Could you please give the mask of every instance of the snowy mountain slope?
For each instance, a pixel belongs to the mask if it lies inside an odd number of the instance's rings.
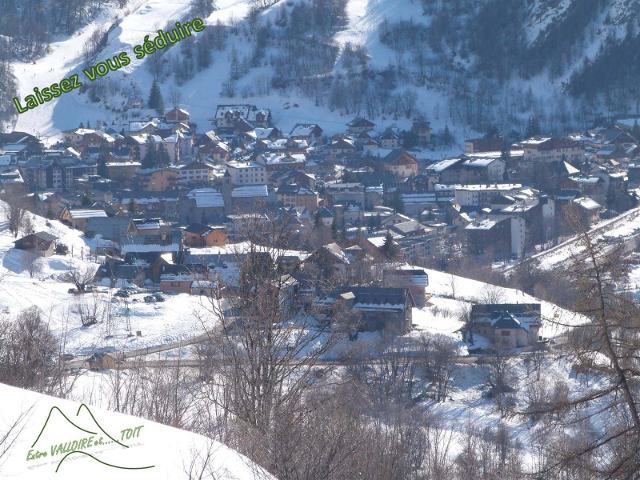
[[[582,128],[601,107],[596,101],[588,118],[577,110],[577,100],[565,93],[565,84],[587,63],[601,56],[607,39],[621,39],[637,26],[638,0],[592,1],[588,4],[577,0],[513,2],[513,17],[499,17],[503,0],[458,0],[451,5],[413,0],[344,0],[345,21],[324,32],[309,34],[309,42],[335,52],[334,65],[304,79],[304,70],[283,87],[276,64],[295,49],[284,41],[298,6],[310,4],[302,0],[281,1],[251,17],[249,0],[220,0],[207,22],[210,28],[217,24],[228,27],[226,43],[212,50],[211,64],[184,81],[176,82],[175,72],[181,68],[184,52],[181,45],[161,54],[169,74],[159,78],[166,103],[174,90],[180,89],[180,105],[188,109],[201,128],[206,128],[217,103],[250,102],[272,109],[275,123],[286,131],[298,121],[318,121],[329,134],[343,130],[345,124],[356,112],[373,117],[382,125],[408,126],[402,106],[393,107],[395,101],[370,109],[365,98],[350,106],[331,106],[338,82],[345,82],[345,92],[362,90],[364,84],[352,84],[365,76],[373,95],[408,95],[414,114],[425,114],[437,130],[447,125],[460,135],[469,135],[493,122],[502,128],[522,128],[530,115],[538,115],[546,128]],[[155,35],[156,30],[190,15],[191,1],[132,0],[123,10],[108,6],[100,18],[71,37],[51,44],[51,52],[34,63],[13,62],[22,97],[35,86],[44,86],[65,77],[82,66],[84,43],[96,29],[115,25],[96,61],[105,59],[142,41],[145,35]],[[105,120],[117,129],[131,118],[120,111],[128,95],[146,99],[153,78],[144,59],[107,75],[98,103],[75,91],[19,116],[15,128],[50,135],[83,123]],[[346,46],[359,48],[366,57],[366,71],[347,72],[344,67]],[[496,20],[521,37],[508,42],[492,37]],[[507,71],[499,81],[490,65],[482,62],[491,57],[514,56],[511,60],[497,60]],[[394,80],[381,91],[376,78],[393,72]],[[494,41],[504,52],[484,52],[478,48],[489,48]],[[317,54],[307,48],[298,54],[312,61]],[[238,68],[231,91],[226,91],[232,70]],[[260,26],[273,38],[259,40]],[[625,110],[626,100],[622,96],[615,108]],[[388,32],[394,30],[395,40],[389,40]]]
[[[224,480],[249,480],[273,478],[245,457],[222,444],[192,433],[151,422],[143,419],[88,406],[82,407],[80,403],[56,398],[0,384],[2,407],[0,411],[0,439],[9,432],[9,441],[0,447],[2,453],[8,445],[7,453],[0,457],[0,477],[4,479],[18,479],[22,480],[50,478],[68,479],[87,478],[158,479],[176,480],[198,478],[196,472],[204,471],[213,478]],[[17,428],[10,430],[17,421]]]

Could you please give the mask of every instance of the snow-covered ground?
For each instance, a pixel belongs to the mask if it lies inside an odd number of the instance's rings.
[[[0,479],[36,480],[54,478],[62,480],[83,478],[154,479],[180,480],[198,477],[195,472],[203,471],[211,478],[223,480],[248,480],[273,478],[242,455],[220,443],[195,434],[142,419],[93,407],[81,407],[81,403],[56,398],[0,384],[0,397],[2,401],[0,412],[0,439],[17,423],[4,445],[0,444],[0,453],[9,445],[6,455],[0,455]],[[189,474],[192,464],[194,468]]]
[[[98,18],[70,37],[60,38],[52,44],[50,53],[34,62],[12,62],[21,98],[32,92],[32,88],[47,86],[77,72],[84,84],[90,83],[81,72],[83,64],[83,49],[86,42],[97,29],[105,30],[118,22],[116,27],[109,33],[107,44],[97,57],[96,61],[107,59],[122,51],[128,52],[132,60],[130,65],[108,74],[105,78],[121,84],[129,91],[135,89],[146,101],[153,79],[143,60],[135,60],[132,47],[141,43],[146,35],[154,36],[159,29],[186,16],[191,4],[189,0],[168,1],[160,0],[131,0],[123,10],[108,3]],[[346,123],[354,118],[315,104],[314,100],[294,91],[284,93],[274,92],[251,96],[241,92],[262,80],[269,84],[271,72],[267,66],[256,67],[238,81],[235,98],[222,97],[222,86],[229,76],[232,48],[240,57],[249,55],[252,48],[241,35],[232,35],[225,50],[214,52],[212,65],[179,87],[181,96],[180,105],[188,110],[200,129],[208,128],[217,103],[251,103],[271,109],[274,124],[286,133],[298,122],[318,122],[328,135],[344,131]],[[30,132],[46,138],[51,142],[60,137],[60,132],[77,127],[81,123],[95,125],[99,120],[118,128],[129,120],[120,114],[105,108],[104,103],[91,103],[86,95],[73,91],[20,115],[14,129]],[[396,20],[418,18],[420,11],[419,5],[408,0],[385,1],[379,0],[348,0],[347,7],[349,21],[345,30],[336,34],[335,42],[342,47],[347,41],[370,48],[373,65],[385,67],[396,54],[379,41],[377,27],[385,18]],[[219,23],[231,25],[242,21],[249,13],[251,2],[247,0],[217,0],[217,9],[205,20],[208,25]],[[455,132],[446,115],[433,117],[433,110],[447,112],[446,97],[435,90],[422,88],[418,90],[420,108],[429,114],[433,128],[440,129],[447,123]],[[159,83],[166,103],[177,86],[171,77]],[[291,8],[292,2],[279,2],[259,15],[274,21],[278,8]],[[377,119],[381,129],[390,124],[405,128],[411,124],[408,119]],[[462,152],[461,144],[435,153],[429,152],[436,159]],[[109,103],[125,101],[116,95]]]
[[[64,340],[64,352],[79,355],[89,354],[97,350],[130,350],[159,345],[184,339],[204,331],[204,326],[194,313],[203,311],[204,305],[200,297],[183,294],[165,296],[166,302],[146,304],[141,293],[134,295],[125,302],[111,295],[115,290],[100,289],[100,293],[77,295],[68,292],[74,285],[68,281],[62,280],[72,267],[85,268],[97,268],[97,264],[87,259],[90,249],[81,232],[70,228],[57,221],[47,221],[41,217],[32,216],[35,231],[47,231],[59,237],[61,243],[66,244],[73,253],[65,256],[57,255],[36,260],[37,267],[32,278],[28,266],[32,259],[24,252],[13,248],[14,237],[10,233],[4,220],[4,211],[0,205],[0,319],[13,320],[23,310],[36,305],[54,333]],[[87,327],[82,327],[79,311],[82,306],[92,308],[97,303],[97,324]],[[127,317],[131,326],[131,337],[127,328]],[[106,318],[111,314],[110,331]],[[138,330],[142,336],[134,336]]]
[[[469,309],[472,303],[541,303],[543,325],[540,334],[545,337],[552,338],[566,331],[566,327],[560,325],[575,325],[586,321],[583,317],[548,302],[542,301],[519,290],[492,285],[487,283],[425,268],[429,279],[429,284],[426,290],[430,294],[429,305],[424,308],[413,310],[413,322],[417,327],[418,332],[422,331],[457,336],[457,331],[464,325],[460,319],[461,313]]]

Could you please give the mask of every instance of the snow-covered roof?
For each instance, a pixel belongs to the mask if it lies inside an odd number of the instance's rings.
[[[70,214],[73,219],[83,219],[90,218],[107,217],[107,213],[103,210],[87,209],[70,209]]]
[[[195,200],[197,208],[203,208],[224,207],[224,200],[222,194],[216,190],[212,188],[203,188],[199,189],[194,189],[187,193],[187,198]]]
[[[239,187],[234,188],[231,193],[232,198],[237,198],[260,197],[268,197],[268,190],[267,185],[252,185]]]

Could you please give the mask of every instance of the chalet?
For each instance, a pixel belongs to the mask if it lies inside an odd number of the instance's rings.
[[[356,117],[351,121],[347,124],[347,128],[348,132],[354,134],[358,134],[370,131],[374,129],[375,123],[368,120],[360,117]]]
[[[347,308],[358,313],[359,319],[356,327],[358,331],[375,331],[398,335],[406,334],[411,330],[412,322],[412,310],[414,303],[411,293],[407,288],[367,287],[344,287],[334,291],[327,297],[316,301],[316,305],[322,310],[331,312],[339,305],[343,305]]]
[[[416,158],[403,149],[394,149],[384,159],[384,170],[392,173],[396,178],[407,178],[418,174],[418,162]]]
[[[165,118],[166,122],[171,123],[179,123],[183,122],[188,123],[190,118],[189,112],[183,109],[175,107],[169,111],[165,114]]]
[[[321,247],[311,254],[304,262],[303,269],[308,269],[311,264],[318,270],[318,275],[317,279],[323,278],[328,279],[337,279],[344,282],[348,277],[348,269],[351,262],[348,256],[342,248],[336,243],[330,243]]]
[[[232,130],[237,127],[237,122],[242,119],[255,127],[266,128],[270,126],[271,120],[271,113],[269,109],[260,109],[254,105],[242,104],[234,105],[218,105],[215,114],[214,120],[216,128],[227,131]]]
[[[449,184],[497,183],[502,181],[505,173],[506,163],[500,157],[495,155],[483,157],[474,155],[474,156],[464,156],[457,158],[443,160],[427,166],[427,175],[437,183]]]
[[[354,141],[350,138],[341,136],[341,137],[332,140],[328,148],[329,155],[334,158],[342,157],[354,154],[356,151],[356,147]]]
[[[86,368],[91,370],[112,369],[116,369],[120,363],[120,359],[118,359],[117,353],[104,352],[95,352],[85,360]]]
[[[25,236],[19,239],[14,242],[14,247],[19,250],[24,250],[43,257],[48,257],[54,254],[57,237],[47,232],[41,231],[42,232],[33,233]]]
[[[323,129],[316,124],[302,123],[297,123],[292,129],[289,134],[289,138],[297,140],[306,140],[308,145],[320,145],[322,142]]]
[[[272,203],[272,199],[269,193],[269,189],[267,185],[252,185],[233,188],[230,192],[230,205],[227,206],[226,211],[236,213],[251,213],[265,209],[269,203]]]
[[[401,137],[395,129],[389,128],[381,134],[378,140],[382,148],[391,149],[395,149],[401,147]]]
[[[470,318],[470,327],[464,332],[466,340],[473,343],[473,334],[479,334],[491,342],[495,348],[508,350],[533,345],[540,340],[538,336],[541,326],[541,304],[476,304],[471,307]]]
[[[84,230],[90,218],[104,218],[108,216],[104,210],[96,209],[74,209],[64,208],[59,217],[60,220],[65,223],[76,229]]]
[[[222,226],[212,226],[195,223],[189,225],[182,230],[182,234],[183,244],[188,247],[194,247],[198,248],[216,246],[222,246],[226,244],[226,227]]]
[[[330,227],[333,223],[334,219],[334,214],[330,210],[325,207],[321,207],[321,208],[317,210],[315,215],[318,222],[326,227]]]
[[[423,119],[417,119],[413,121],[411,129],[412,134],[417,138],[418,145],[423,147],[429,145],[431,141],[431,135],[432,131],[429,122]]]

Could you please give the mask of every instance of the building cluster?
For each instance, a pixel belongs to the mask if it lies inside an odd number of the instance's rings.
[[[414,265],[437,266],[459,257],[481,262],[521,258],[551,244],[569,233],[569,215],[589,223],[618,214],[638,204],[640,177],[638,125],[630,120],[572,135],[528,138],[514,143],[494,135],[465,141],[465,151],[455,158],[432,159],[430,123],[418,117],[408,129],[382,128],[364,118],[353,118],[339,135],[327,136],[319,123],[298,123],[287,132],[277,128],[269,109],[242,104],[217,106],[208,126],[195,126],[186,110],[175,107],[162,117],[133,121],[116,129],[104,125],[82,126],[68,131],[57,145],[45,148],[36,136],[18,131],[0,134],[0,189],[4,195],[19,198],[34,212],[66,223],[93,238],[94,253],[107,258],[98,273],[105,278],[157,285],[166,292],[205,293],[213,288],[212,272],[228,276],[254,226],[280,220],[289,226],[294,249],[282,271],[298,272],[294,282],[301,301],[329,314],[337,308],[357,311],[363,328],[407,332],[411,327],[411,307],[425,304],[424,286],[428,283],[423,271],[380,269],[380,265],[401,261]],[[55,239],[35,232],[20,243],[20,248],[35,249],[45,256],[55,251]],[[496,313],[498,325],[513,325],[519,312]],[[532,332],[517,339],[517,345],[538,335]],[[321,280],[331,279],[333,289],[321,285]]]

